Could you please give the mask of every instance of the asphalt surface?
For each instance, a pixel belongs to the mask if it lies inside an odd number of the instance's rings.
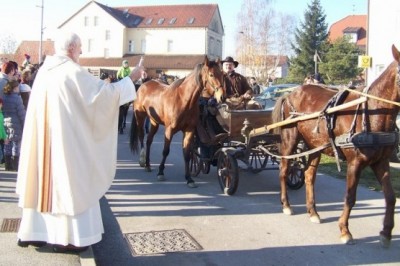
[[[151,155],[153,172],[145,172],[138,164],[138,155],[132,155],[128,146],[128,131],[119,137],[117,173],[111,188],[101,200],[101,204],[105,233],[102,241],[94,245],[86,252],[79,254],[61,254],[53,253],[50,247],[38,248],[21,248],[16,245],[16,232],[0,232],[0,265],[184,265],[341,265],[400,265],[400,255],[399,198],[396,205],[395,225],[391,247],[387,249],[381,248],[379,238],[385,207],[382,193],[359,186],[356,205],[351,214],[350,229],[356,241],[355,245],[345,245],[340,242],[338,225],[337,221],[342,211],[345,182],[322,174],[317,175],[316,196],[317,209],[322,219],[322,224],[314,224],[310,222],[306,213],[304,188],[289,191],[290,200],[295,212],[294,216],[285,216],[281,211],[277,170],[267,170],[256,174],[241,170],[238,191],[232,196],[227,196],[222,193],[216,177],[216,170],[213,166],[209,174],[202,174],[195,179],[199,187],[194,189],[188,188],[184,182],[181,143],[182,135],[178,134],[174,137],[165,171],[167,181],[161,182],[156,180],[157,166],[161,159],[161,149],[163,142],[162,127],[153,144]],[[17,206],[17,198],[14,192],[16,174],[0,170],[0,219],[20,218],[22,212]],[[176,238],[164,234],[165,239],[155,239],[156,234],[168,232],[183,232],[187,238]],[[160,241],[164,247],[172,242],[174,246],[164,252],[159,252]],[[145,238],[135,238],[138,242],[128,242],[131,237],[144,236]]]

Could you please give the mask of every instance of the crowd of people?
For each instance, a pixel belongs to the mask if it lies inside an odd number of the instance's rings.
[[[26,111],[28,106],[33,78],[38,68],[31,64],[29,60],[30,56],[26,53],[25,59],[19,67],[17,62],[5,58],[1,58],[0,63],[0,114],[1,112],[0,119],[2,122],[0,125],[0,142],[1,148],[0,155],[1,163],[5,165],[5,169],[9,171],[17,171],[20,152],[20,147]]]

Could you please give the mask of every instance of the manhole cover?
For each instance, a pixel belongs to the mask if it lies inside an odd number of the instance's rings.
[[[133,233],[125,234],[125,238],[130,246],[133,255],[137,255],[154,254],[160,253],[175,252],[195,250],[201,250],[202,248],[199,243],[197,243],[191,235],[182,229],[173,229],[175,230],[156,231]]]
[[[18,232],[21,219],[19,218],[10,219],[6,218],[7,219],[3,219],[3,221],[0,232]]]

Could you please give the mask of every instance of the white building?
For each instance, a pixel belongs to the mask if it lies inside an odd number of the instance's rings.
[[[367,69],[367,85],[370,85],[387,67],[393,60],[391,49],[393,43],[400,50],[400,35],[399,31],[400,27],[400,0],[368,0],[368,9],[367,54],[372,57],[372,62],[371,67]]]
[[[83,53],[80,61],[82,65],[93,68],[102,68],[119,67],[123,59],[127,59],[131,65],[135,65],[139,60],[140,56],[145,55],[145,64],[148,70],[157,72],[164,71],[168,74],[180,76],[184,75],[191,71],[197,63],[202,63],[205,55],[212,59],[222,56],[224,31],[219,10],[218,4],[141,6],[119,7],[109,7],[94,1],[90,1],[63,23],[59,28],[76,32],[82,39]],[[113,59],[117,59],[117,66]]]

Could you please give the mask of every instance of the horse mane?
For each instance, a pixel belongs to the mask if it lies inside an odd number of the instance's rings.
[[[174,82],[169,85],[169,89],[174,89],[178,87],[182,84],[185,79],[186,78],[182,78],[174,81],[172,81]]]

